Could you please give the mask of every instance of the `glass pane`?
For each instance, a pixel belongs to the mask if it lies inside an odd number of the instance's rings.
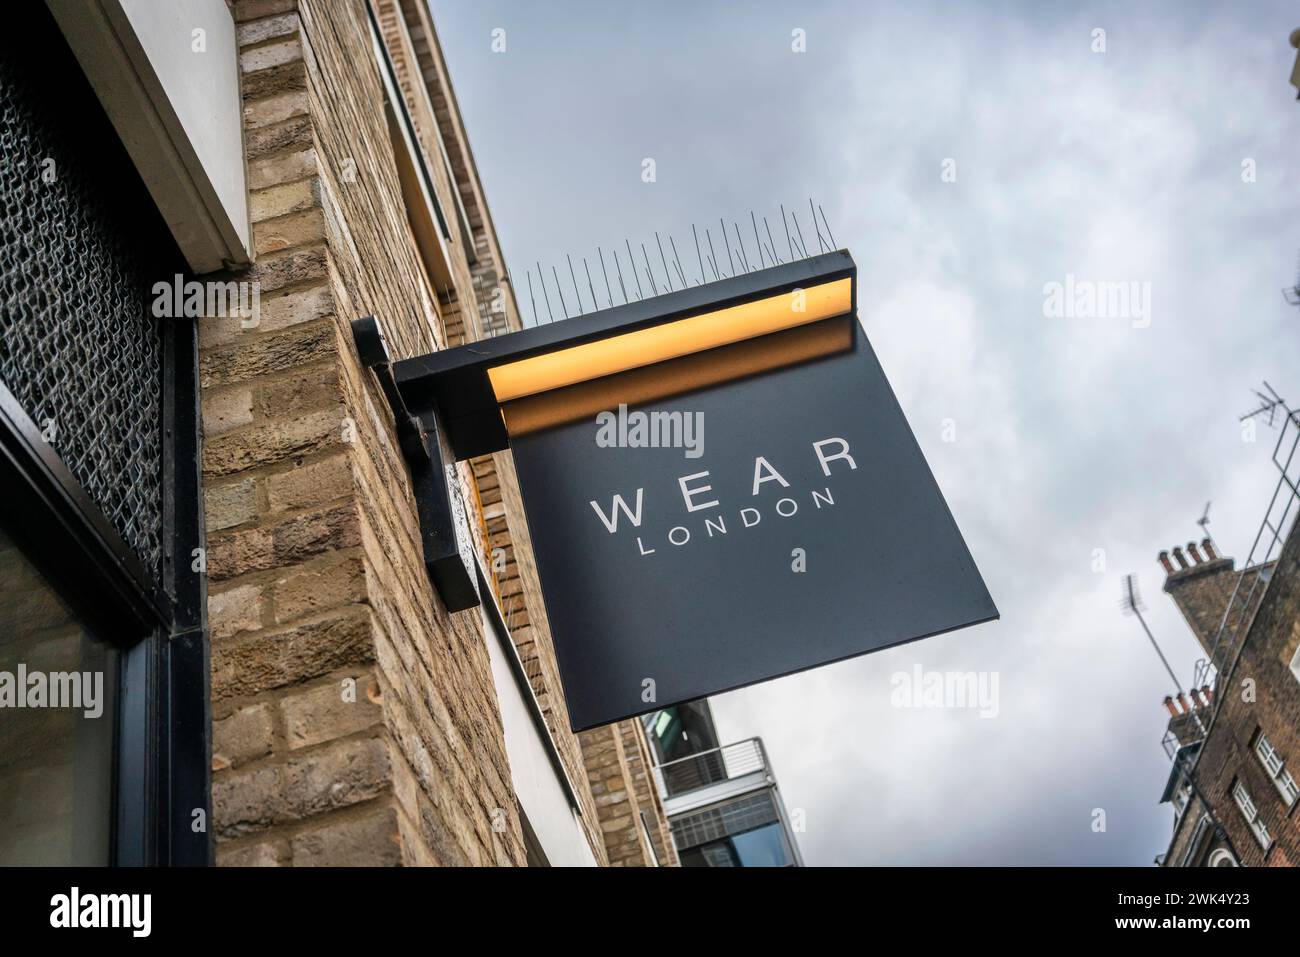
[[[10,537],[0,527],[0,865],[101,865],[110,863],[114,736],[117,708],[118,652],[94,638]]]
[[[775,823],[689,849],[678,854],[683,867],[772,867],[789,866],[793,863],[787,855],[780,823]]]
[[[792,863],[786,855],[779,822],[732,837],[731,840],[742,867],[772,867],[787,866]]]
[[[728,841],[723,840],[688,849],[679,853],[680,864],[684,867],[733,867],[740,866],[733,850]]]

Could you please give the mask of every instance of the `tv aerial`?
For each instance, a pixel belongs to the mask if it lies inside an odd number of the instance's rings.
[[[1208,527],[1210,519],[1209,514],[1212,502],[1207,501],[1204,507],[1202,516],[1196,520],[1196,524],[1202,529],[1202,535],[1212,543],[1214,542],[1212,535],[1209,531]]]
[[[1266,424],[1271,428],[1274,426],[1279,409],[1284,407],[1284,401],[1276,392],[1266,380],[1263,385],[1267,391],[1267,395],[1257,390],[1252,390],[1259,401],[1259,406],[1250,412],[1239,416],[1239,421],[1267,416]]]

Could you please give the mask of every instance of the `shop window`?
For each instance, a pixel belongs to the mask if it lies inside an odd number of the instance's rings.
[[[0,580],[6,585],[0,595],[0,707],[4,707],[0,743],[0,866],[62,866],[107,865],[112,859],[112,805],[114,730],[117,719],[119,652],[112,646],[98,639],[4,529],[0,527]]]

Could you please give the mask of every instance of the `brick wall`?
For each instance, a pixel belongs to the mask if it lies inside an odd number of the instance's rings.
[[[634,719],[589,730],[579,735],[588,779],[597,808],[600,827],[610,864],[614,866],[679,866],[669,824],[652,777],[650,756],[639,721]]]
[[[653,852],[640,816],[641,811],[624,749],[622,733],[618,724],[593,729],[580,734],[587,774],[598,810],[601,831],[611,866],[654,866]]]
[[[399,69],[418,70],[423,89],[412,79],[404,88],[424,150],[438,168],[435,187],[449,214],[463,215],[473,252],[463,279],[474,292],[443,306],[448,345],[519,330],[523,324],[461,116],[427,6],[418,0],[384,0],[376,5],[400,50]],[[571,732],[526,523],[510,452],[505,451],[472,460],[473,483],[489,569],[507,624],[564,765],[578,792],[584,826],[594,847],[606,843],[595,825],[597,815],[580,740]],[[643,804],[658,836],[668,835],[668,825],[657,796]],[[625,722],[619,733],[640,732],[636,722]],[[675,857],[669,838],[665,854]]]
[[[357,363],[346,323],[356,315],[380,314],[398,356],[430,351],[442,344],[437,299],[420,263],[405,216],[364,9],[359,2],[251,0],[236,5],[257,263],[246,278],[261,283],[261,323],[250,330],[231,320],[204,321],[201,342],[214,706],[214,823],[220,864],[523,864],[525,853],[487,654],[477,615],[448,615],[432,592],[423,569],[413,500],[388,413],[371,378]]]
[[[658,857],[660,866],[679,866],[678,856],[671,835],[671,830],[653,774],[653,762],[640,719],[634,719],[618,723],[625,759],[639,811],[644,812],[651,841]]]
[[[392,43],[395,66],[404,77],[403,90],[434,179],[435,190],[457,236],[466,233],[466,248],[457,268],[457,285],[467,293],[453,297],[443,308],[447,344],[457,345],[483,334],[494,335],[523,328],[516,301],[505,275],[504,261],[431,19],[424,3],[378,0],[376,7]],[[604,847],[577,737],[571,731],[533,559],[522,503],[509,450],[467,462],[468,487],[489,575],[513,640],[582,809],[581,821],[598,860],[604,861]]]
[[[523,864],[527,859],[480,618],[476,613],[448,614],[432,591],[423,568],[415,507],[389,412],[370,374],[359,366],[347,323],[358,315],[379,315],[396,359],[523,327],[433,28],[423,3],[374,0],[375,12],[441,208],[450,222],[448,270],[431,274],[410,231],[363,0],[240,0],[236,5],[256,263],[242,278],[260,284],[260,321],[251,329],[236,320],[203,320],[200,339],[214,708],[214,821],[219,864]],[[481,533],[477,545],[579,803],[581,822],[598,863],[609,860],[583,751],[569,724],[513,467],[506,452],[461,465],[460,494]],[[643,756],[627,763],[630,794],[648,780]],[[655,795],[645,802],[658,841],[668,830]],[[610,733],[621,748],[625,728]]]

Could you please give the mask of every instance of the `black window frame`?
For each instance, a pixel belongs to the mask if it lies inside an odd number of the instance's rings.
[[[115,733],[111,865],[207,865],[212,863],[210,787],[211,735],[205,574],[194,563],[205,547],[202,515],[196,324],[193,319],[164,319],[163,412],[163,581],[157,583],[78,482],[0,378],[0,519],[25,553],[96,637],[120,650],[117,727]]]

